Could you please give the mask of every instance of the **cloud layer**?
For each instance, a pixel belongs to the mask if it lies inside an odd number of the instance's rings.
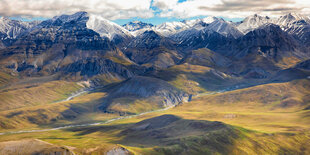
[[[92,13],[99,14],[106,18],[111,20],[120,19],[126,19],[134,17],[146,18],[150,18],[154,16],[155,12],[153,9],[156,8],[157,16],[166,17],[186,18],[203,15],[221,16],[231,18],[242,18],[255,13],[272,16],[281,15],[288,12],[295,12],[310,15],[310,0],[186,0],[180,3],[178,0],[0,0],[0,16],[10,16],[33,17],[51,17],[56,15],[73,13],[79,11],[86,11]]]
[[[201,15],[207,15],[220,16],[232,18],[236,18],[245,17],[249,15],[257,13],[265,15],[274,16],[282,15],[289,12],[295,12],[303,14],[310,15],[310,0],[188,0],[182,3],[178,3],[174,0],[170,1],[162,0],[154,0],[154,5],[163,11],[159,16],[165,17],[169,17],[171,16],[184,18]],[[171,5],[172,1],[175,3]]]
[[[3,16],[41,17],[52,17],[56,15],[73,13],[79,11],[86,11],[92,13],[100,14],[106,18],[112,20],[117,19],[121,19],[135,17],[140,17],[149,18],[153,16],[153,12],[150,8],[151,0],[0,0],[0,15]]]

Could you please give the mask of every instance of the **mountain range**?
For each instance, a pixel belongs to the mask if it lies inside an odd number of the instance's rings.
[[[275,18],[255,14],[247,17],[243,21],[237,22],[228,21],[217,17],[208,17],[199,19],[169,22],[158,25],[134,21],[121,26],[104,18],[100,15],[84,12],[78,12],[71,15],[60,15],[47,20],[30,22],[15,20],[4,17],[0,19],[0,135],[11,135],[1,131],[8,131],[13,134],[20,129],[24,128],[28,129],[39,128],[36,132],[48,132],[60,129],[71,134],[66,137],[73,137],[79,141],[85,140],[83,136],[95,132],[104,137],[104,145],[97,148],[118,152],[131,152],[120,146],[111,149],[109,144],[118,143],[134,147],[138,147],[147,152],[149,147],[154,147],[153,151],[166,154],[186,154],[191,151],[195,153],[228,153],[230,147],[223,149],[225,145],[242,147],[243,143],[234,143],[244,135],[245,144],[251,146],[261,145],[258,140],[253,142],[252,136],[258,138],[253,120],[268,120],[269,116],[260,116],[267,108],[278,118],[285,118],[281,113],[288,112],[294,118],[304,117],[302,124],[307,121],[309,106],[308,82],[310,77],[310,17],[294,13],[291,13]],[[176,107],[179,111],[169,111],[184,118],[168,115],[149,114],[142,120],[144,114],[154,111],[166,109]],[[225,121],[252,118],[249,130],[243,128],[249,126],[231,121],[231,126],[215,120]],[[60,151],[67,151],[71,149],[44,143],[38,140],[28,140],[39,145],[52,147]],[[122,119],[130,118],[138,115],[130,121],[107,127],[103,124]],[[51,143],[57,143],[60,138],[54,138],[54,134],[62,135],[56,131],[47,138]],[[287,128],[282,122],[273,126],[264,124],[269,132],[270,126],[277,128]],[[258,108],[256,115],[261,119],[255,119],[246,110],[252,111]],[[231,113],[226,113],[230,108],[244,108],[246,112],[238,109]],[[269,137],[269,139],[273,146],[283,146]],[[102,126],[86,128],[95,124],[98,120],[107,122],[99,122]],[[0,141],[0,151],[8,143]],[[98,149],[80,151],[83,155]],[[290,124],[289,131],[299,124]],[[270,151],[279,151],[283,148],[275,148]],[[284,109],[294,104],[294,109]],[[200,120],[200,117],[216,121]],[[247,152],[241,149],[237,154]],[[259,100],[260,106],[253,105]],[[219,113],[224,106],[224,114]],[[205,150],[197,146],[207,146]],[[138,139],[147,138],[143,142]],[[260,149],[261,154],[267,153]],[[191,106],[192,101],[196,104]],[[165,134],[170,133],[175,136]]]
[[[237,78],[241,84],[256,79],[261,82],[267,82],[283,70],[293,67],[309,59],[310,55],[309,33],[310,23],[309,17],[293,13],[276,18],[271,18],[266,16],[252,15],[239,22],[231,22],[215,17],[208,17],[200,19],[164,23],[156,26],[138,21],[128,23],[122,26],[105,19],[103,17],[85,12],[78,12],[71,15],[56,16],[51,19],[40,22],[28,22],[13,20],[4,17],[0,18],[1,48],[0,52],[1,56],[0,63],[1,67],[11,74],[15,74],[22,78],[43,76],[60,75],[61,79],[78,80],[89,80],[106,83],[110,81],[121,81],[136,76],[158,76],[157,72],[181,65],[190,64],[210,67],[218,72],[229,75],[232,79]]]

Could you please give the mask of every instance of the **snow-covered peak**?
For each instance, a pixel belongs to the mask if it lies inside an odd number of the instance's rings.
[[[308,17],[305,16],[297,13],[292,12],[294,13],[289,13],[286,15],[282,17],[288,18],[292,20],[309,20]]]
[[[161,24],[157,26],[156,25],[155,31],[156,31],[165,36],[168,36],[177,32],[179,32],[186,29],[187,28],[188,28],[190,27],[186,24],[182,22],[168,22]]]
[[[246,33],[255,29],[267,23],[273,22],[272,21],[272,19],[267,16],[262,16],[255,14],[254,15],[246,17],[242,22],[242,23],[237,26],[238,29],[245,34]]]
[[[11,20],[11,19],[5,17],[1,17],[0,20],[0,33],[2,33],[6,35],[6,38],[12,39],[13,39],[17,38],[20,34],[31,28],[39,23],[39,22],[36,21],[32,22],[27,22],[15,20]],[[1,38],[4,39],[6,39],[5,38]]]
[[[232,37],[237,38],[243,35],[242,32],[241,32],[237,29],[235,24],[231,22],[228,22],[222,19],[218,19],[220,20],[217,20],[209,24],[206,28],[210,30],[212,30],[219,33],[224,36],[227,37]]]
[[[200,24],[204,23],[202,24],[209,24],[217,20],[219,20],[219,19],[213,16],[207,16],[209,17],[199,19],[187,20],[183,21],[185,24],[191,27],[195,26],[194,25]]]
[[[130,31],[131,34],[135,37],[139,35],[140,35],[146,31],[153,31],[151,30],[155,31],[157,30],[153,30],[156,28],[152,27],[149,27],[151,28],[145,28],[134,31]]]
[[[276,24],[280,26],[281,28],[285,30],[286,29],[292,27],[294,23],[298,21],[303,20],[307,23],[310,24],[310,19],[306,16],[300,14],[294,13],[289,13],[285,15],[280,17],[275,23]]]
[[[45,21],[40,24],[40,26],[60,26],[70,24],[72,23],[74,27],[77,26],[85,27],[92,30],[96,32],[102,37],[106,37],[110,39],[111,40],[117,35],[123,37],[131,37],[132,35],[124,28],[117,24],[106,19],[100,15],[96,14],[93,14],[82,11],[83,12],[78,12],[71,15],[66,15],[56,16],[49,20]]]
[[[181,22],[169,22],[156,26],[155,32],[156,31],[165,36],[170,36],[177,33],[190,29],[194,30],[194,29],[198,30],[202,30],[206,28],[213,31],[217,32],[227,37],[232,37],[237,38],[241,36],[242,34],[236,27],[235,23],[229,22],[226,21],[221,18],[218,18],[211,16],[208,17],[199,19],[190,20],[186,20]]]
[[[88,20],[86,24],[87,28],[91,29],[100,34],[100,36],[104,37],[108,37],[109,39],[113,39],[114,36],[117,35],[124,37],[130,37],[132,36],[131,33],[124,28],[117,24],[106,19],[99,15],[92,14],[88,14],[89,19]]]
[[[134,21],[130,22],[126,24],[123,25],[124,28],[130,31],[136,31],[138,30],[151,28],[154,26],[152,24],[146,23],[139,21]]]

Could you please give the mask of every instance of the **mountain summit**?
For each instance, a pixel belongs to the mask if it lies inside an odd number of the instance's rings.
[[[139,21],[132,21],[134,22],[130,22],[121,26],[125,27],[124,28],[130,31],[135,31],[143,29],[149,29],[153,27],[154,25],[147,23],[146,23]]]

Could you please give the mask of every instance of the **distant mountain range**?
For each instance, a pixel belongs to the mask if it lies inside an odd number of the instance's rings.
[[[122,26],[105,19],[103,17],[85,12],[78,12],[72,15],[66,15],[56,16],[51,19],[40,22],[25,22],[1,17],[0,22],[0,64],[2,68],[6,68],[23,76],[40,76],[62,74],[63,78],[74,79],[83,79],[93,78],[98,80],[103,75],[107,78],[121,80],[134,76],[156,75],[156,72],[170,67],[186,63],[205,66],[204,61],[196,61],[195,50],[204,49],[203,56],[209,62],[217,63],[220,57],[228,61],[224,67],[214,67],[218,64],[208,64],[216,70],[235,77],[262,79],[269,79],[280,71],[294,66],[310,58],[310,17],[292,13],[276,18],[271,18],[266,16],[252,15],[239,22],[231,22],[215,17],[208,17],[200,19],[164,23],[156,26],[138,21],[128,23]]]

